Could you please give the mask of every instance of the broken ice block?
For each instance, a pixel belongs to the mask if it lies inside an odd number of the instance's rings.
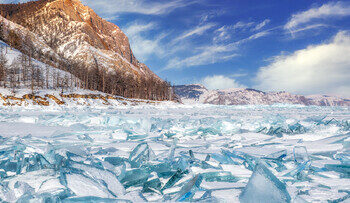
[[[287,193],[286,185],[279,180],[261,161],[255,167],[253,174],[250,178],[248,183],[241,194],[239,198],[242,203],[257,203],[255,202],[264,203],[273,203],[290,202],[291,198],[288,192]]]
[[[159,178],[155,178],[150,180],[149,180],[143,184],[143,188],[142,191],[143,193],[152,192],[161,193],[159,192],[161,188],[161,182]]]
[[[188,160],[186,158],[180,157],[178,161],[176,162],[177,168],[178,168],[184,171],[188,168],[190,164]]]
[[[222,164],[234,164],[233,160],[228,156],[226,156],[219,154],[212,153],[211,156],[211,158]]]
[[[350,152],[348,153],[338,153],[334,155],[334,158],[340,161],[344,164],[350,165]]]
[[[308,155],[306,147],[302,146],[295,146],[293,149],[294,161],[298,164],[302,164],[308,161],[309,161],[309,155]]]
[[[15,202],[20,203],[37,202],[61,202],[60,198],[54,195],[47,193],[42,193],[42,194],[24,195]]]
[[[237,182],[238,180],[237,178],[233,176],[230,172],[222,171],[220,172],[210,172],[204,173],[202,174],[205,181],[210,182]]]
[[[134,169],[130,171],[126,171],[125,175],[121,181],[121,183],[126,187],[124,188],[128,188],[132,186],[139,186],[143,184],[143,183],[147,181],[147,180],[150,176],[150,174],[147,170],[143,169],[139,168],[141,169]]]
[[[183,186],[179,192],[176,197],[176,201],[191,201],[193,196],[194,196],[196,191],[198,190],[203,179],[202,175],[198,174],[187,183]]]
[[[191,159],[195,159],[194,155],[192,150],[189,150],[189,154]]]
[[[98,180],[103,183],[103,184],[109,191],[111,193],[117,197],[119,197],[125,194],[125,190],[124,188],[115,175],[110,171],[97,168],[89,166],[89,165],[71,162],[71,167],[75,169],[81,170],[86,177],[89,177],[94,180]]]
[[[326,164],[325,167],[326,169],[340,173],[342,178],[350,178],[350,165],[346,164]]]
[[[204,202],[211,203],[220,202],[220,199],[217,198],[212,196],[212,192],[214,191],[209,190],[205,192],[201,197],[196,199],[194,197],[193,200],[195,202]]]
[[[310,161],[306,161],[306,162],[300,164],[299,163],[297,167],[284,175],[285,176],[290,176],[294,177],[298,180],[307,180],[308,178],[307,179],[308,170],[310,166]]]
[[[289,130],[291,134],[301,134],[306,132],[307,130],[304,126],[299,123],[297,123],[293,125],[289,125]]]
[[[123,164],[126,160],[125,158],[119,157],[106,157],[104,160],[109,163],[115,166],[119,166]]]
[[[222,150],[222,154],[223,154],[232,160],[232,163],[236,165],[240,165],[242,163],[247,169],[252,170],[253,170],[254,166],[255,157],[252,156],[248,154],[240,152],[234,151],[231,152],[227,150]],[[238,161],[234,161],[231,159],[234,159]]]
[[[284,132],[286,131],[281,127],[273,128],[272,126],[267,133],[269,135],[276,135],[278,137],[282,137]]]
[[[34,188],[32,188],[29,184],[25,182],[18,181],[14,184],[14,188],[13,190],[15,194],[19,197],[23,195],[29,195],[34,193],[35,192]]]
[[[129,158],[130,164],[131,162],[132,167],[138,167],[147,162],[151,160],[155,157],[155,155],[153,151],[149,146],[147,143],[142,143],[138,145],[137,145],[130,154]]]
[[[280,150],[282,151],[278,151],[265,156],[264,159],[268,159],[281,161],[281,160],[287,156],[287,150]]]
[[[107,188],[101,186],[103,185],[96,180],[94,180],[84,176],[84,175],[77,174],[71,173],[73,174],[66,174],[67,187],[77,196],[82,196],[80,197],[87,196],[92,196],[104,198],[110,198],[114,197]]]
[[[171,177],[174,173],[174,170],[172,170],[172,165],[168,163],[159,163],[161,164],[150,165],[148,166],[151,171],[155,171],[160,178],[167,178]]]
[[[176,172],[168,181],[163,187],[161,190],[162,190],[162,191],[171,187],[176,184],[176,181],[177,183],[180,179],[184,177],[184,175],[188,173],[188,171],[186,170],[184,171],[180,169],[179,168]]]
[[[210,160],[210,155],[208,154],[205,159],[206,162]]]

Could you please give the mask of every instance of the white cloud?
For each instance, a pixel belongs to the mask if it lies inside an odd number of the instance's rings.
[[[82,2],[88,5],[92,8],[98,13],[102,15],[113,15],[119,13],[136,13],[148,15],[158,15],[165,14],[169,13],[178,8],[185,7],[189,5],[197,2],[198,1],[175,0],[171,0],[167,1],[159,2],[140,0],[82,0]]]
[[[266,35],[269,34],[272,29],[264,31],[259,31],[267,25],[270,21],[269,19],[265,19],[263,22],[259,23],[252,22],[246,23],[240,21],[233,25],[229,26],[223,26],[215,30],[216,35],[217,34],[214,38],[214,42],[222,42],[226,40],[230,39],[232,34],[238,32],[243,32],[248,31],[251,33],[257,32],[245,40],[249,40],[256,38],[255,39]]]
[[[213,10],[207,11],[201,15],[200,20],[201,24],[204,23],[208,22],[210,20],[215,17],[219,16],[225,13],[226,12],[221,9],[218,10]]]
[[[240,21],[236,23],[236,24],[230,27],[233,29],[246,29],[251,27],[256,23],[252,22],[246,22]]]
[[[236,74],[231,74],[230,77],[232,78],[236,78],[248,76],[248,74],[246,73],[234,73]]]
[[[214,38],[213,40],[216,42],[219,42],[227,40],[231,38],[231,33],[228,27],[227,26],[223,26],[219,28],[214,32],[217,34]]]
[[[225,44],[227,43],[221,44],[214,44],[209,46],[201,47],[197,49],[198,53],[192,56],[183,59],[177,58],[170,60],[164,70],[175,69],[182,69],[188,67],[203,65],[213,64],[217,63],[224,62],[240,55],[236,52],[238,46],[253,40],[260,38],[269,34],[269,31],[263,31],[258,33],[257,33],[250,36],[241,40],[231,43]]]
[[[250,36],[246,39],[247,41],[252,40],[254,40],[268,35],[269,34],[271,33],[268,31],[262,31],[257,33],[256,33]]]
[[[174,42],[176,42],[192,36],[197,35],[201,35],[206,31],[210,29],[216,25],[213,23],[208,23],[208,24],[196,27],[184,33],[175,39]]]
[[[341,31],[330,42],[305,48],[297,51],[288,55],[277,56],[268,66],[260,68],[256,78],[257,88],[265,90],[281,91],[282,90],[299,94],[336,94],[341,96],[350,97],[350,32]]]
[[[156,29],[156,24],[152,23],[143,24],[139,22],[134,22],[133,24],[129,25],[130,26],[124,29],[124,30],[126,34],[130,40],[131,47],[135,55],[138,59],[142,61],[146,61],[150,56],[154,54],[157,55],[161,55],[164,53],[163,49],[161,45],[161,40],[166,36],[162,34],[160,34],[151,39],[147,38],[145,33],[152,30]]]
[[[221,75],[214,75],[212,76],[208,76],[204,78],[201,82],[203,85],[209,89],[220,89],[220,90],[232,88],[243,88],[244,86],[239,84],[235,79],[231,78]]]
[[[293,30],[305,25],[317,19],[324,19],[332,17],[338,17],[349,16],[350,14],[350,4],[341,2],[331,2],[318,7],[309,9],[309,10],[294,14],[284,27],[284,29],[289,30]]]
[[[143,24],[135,22],[132,24],[123,31],[128,35],[136,35],[140,33],[141,32],[142,32],[154,29],[156,24],[152,23]]]
[[[234,57],[239,56],[235,53],[227,53],[232,49],[234,49],[234,47],[223,46],[217,45],[213,45],[211,46],[199,48],[202,50],[197,54],[193,55],[193,56],[182,59],[178,58],[175,58],[169,61],[167,66],[166,66],[165,70],[174,69],[180,69],[188,67],[203,65],[214,64],[220,62],[226,61],[233,58]]]
[[[255,26],[254,30],[257,31],[261,29],[266,26],[266,25],[270,23],[270,20],[269,19],[265,19],[264,21],[260,23]]]
[[[312,24],[314,25],[310,25],[303,27],[297,29],[289,30],[293,37],[296,33],[297,33],[309,30],[315,30],[313,29],[324,27],[328,27],[328,25],[322,24]]]

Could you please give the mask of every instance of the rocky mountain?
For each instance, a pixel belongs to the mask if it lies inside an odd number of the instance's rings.
[[[320,106],[350,106],[350,100],[331,96],[322,95],[306,96],[296,95],[285,92],[265,92],[253,89],[236,88],[224,90],[209,90],[202,85],[195,84],[197,85],[182,85],[174,87],[175,92],[181,99],[185,103],[201,103],[205,104],[226,105],[269,105],[278,103],[289,104],[315,105]]]
[[[146,98],[147,99],[169,99],[163,94],[168,94],[168,85],[156,75],[144,64],[138,61],[131,50],[128,38],[118,26],[105,20],[100,17],[90,8],[84,5],[78,0],[39,0],[21,4],[0,4],[0,39],[15,48],[47,64],[49,64],[57,68],[69,71],[87,83],[93,80],[98,80],[97,84],[87,86],[86,88],[92,89],[96,88],[101,91],[118,94],[124,94],[123,96]],[[108,86],[106,83],[106,75],[113,75],[109,80]],[[99,79],[94,78],[97,74]],[[87,72],[91,73],[87,77]]]

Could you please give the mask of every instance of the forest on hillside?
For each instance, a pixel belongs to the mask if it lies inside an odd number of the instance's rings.
[[[69,90],[72,91],[78,89],[96,90],[115,95],[131,98],[135,98],[155,100],[172,100],[173,94],[170,83],[154,79],[136,81],[131,75],[124,75],[121,73],[118,74],[117,70],[113,73],[109,73],[104,69],[98,66],[97,62],[91,67],[85,67],[79,64],[71,64],[68,66],[60,66],[61,71],[48,65],[44,67],[38,66],[37,63],[34,63],[32,58],[23,53],[19,54],[9,65],[8,57],[7,55],[11,47],[0,47],[0,87],[9,88],[15,92],[17,89],[24,88],[29,88],[33,91],[40,89],[52,89],[61,91],[62,93]],[[64,74],[64,71],[72,74]]]

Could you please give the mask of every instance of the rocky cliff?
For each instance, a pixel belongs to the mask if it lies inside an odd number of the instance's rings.
[[[1,20],[1,28],[0,32],[2,40],[14,47],[39,60],[61,69],[66,69],[72,72],[76,71],[67,69],[77,69],[76,66],[83,67],[86,69],[96,69],[103,70],[103,74],[111,74],[118,75],[118,79],[111,79],[111,81],[119,81],[121,76],[129,81],[132,80],[134,84],[129,86],[139,86],[142,81],[152,81],[152,84],[144,85],[146,89],[156,83],[159,90],[159,84],[166,86],[163,81],[150,70],[147,66],[136,59],[130,47],[129,41],[127,37],[118,26],[105,20],[100,17],[90,8],[84,5],[78,0],[41,0],[22,4],[0,4]],[[129,88],[127,92],[134,92]]]

